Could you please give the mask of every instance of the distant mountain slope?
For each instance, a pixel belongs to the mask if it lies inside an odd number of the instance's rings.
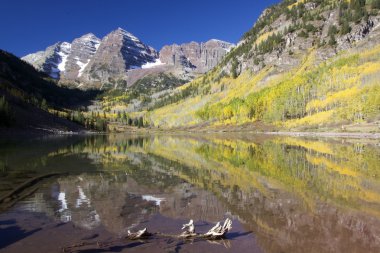
[[[74,131],[83,130],[84,128],[63,118],[59,118],[49,112],[48,108],[58,108],[60,109],[77,107],[83,105],[97,94],[95,92],[84,92],[77,90],[71,90],[57,86],[56,83],[44,74],[36,71],[34,67],[7,52],[0,50],[0,96],[2,101],[0,110],[2,115],[6,115],[6,121],[2,121],[0,127],[8,126],[7,127],[27,129],[38,129],[42,128],[47,129],[72,130]]]
[[[337,129],[345,131],[354,128],[352,124],[373,124],[369,131],[380,131],[376,124],[380,119],[380,28],[379,1],[360,1],[286,0],[265,10],[252,29],[245,34],[237,47],[230,52],[214,70],[166,95],[172,99],[160,98],[162,108],[140,113],[154,126],[167,127],[193,127],[198,125],[216,127],[222,126],[265,123],[283,129]]]
[[[214,68],[231,49],[233,44],[217,40],[212,40],[202,43],[193,42],[180,45],[166,46],[159,52],[140,41],[137,37],[123,29],[119,28],[107,35],[101,40],[91,33],[76,39],[71,43],[65,42],[59,42],[42,51],[27,55],[23,59],[53,78],[60,79],[60,84],[85,89],[93,88],[100,89],[108,89],[112,88],[123,89],[134,84],[138,79],[151,74],[163,73],[175,75],[177,78],[189,80]]]

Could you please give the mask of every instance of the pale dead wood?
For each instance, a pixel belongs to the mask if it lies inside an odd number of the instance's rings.
[[[137,240],[148,239],[154,236],[158,238],[161,237],[167,238],[182,239],[204,239],[208,241],[213,241],[225,238],[226,234],[232,229],[232,220],[228,218],[224,221],[223,225],[219,222],[214,226],[207,232],[203,234],[199,234],[195,232],[195,226],[193,220],[190,220],[188,224],[184,224],[182,228],[183,232],[181,234],[177,235],[159,233],[152,233],[148,232],[147,228],[142,229],[136,232],[132,232],[128,229],[127,235],[123,238],[108,242],[101,242],[87,243],[83,242],[79,243],[66,247],[62,248],[62,252],[74,252],[78,250],[82,247],[94,245],[101,249],[104,249],[117,244],[118,243],[123,243],[123,240]]]

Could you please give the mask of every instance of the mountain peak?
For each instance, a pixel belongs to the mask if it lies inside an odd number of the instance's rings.
[[[120,27],[119,27],[115,30],[117,31],[128,32],[126,30]]]
[[[119,34],[128,39],[136,42],[140,42],[140,41],[136,36],[122,28],[118,27],[118,28],[110,33],[111,34]]]
[[[71,48],[71,43],[67,42],[63,41],[65,42],[60,42],[59,47],[60,45],[61,50],[62,48],[68,50]]]
[[[135,36],[129,32],[119,27],[118,29],[112,31],[103,38],[98,49],[87,65],[80,77],[82,81],[89,83],[104,83],[117,85],[117,83],[125,83],[122,81],[127,78],[129,70],[139,68],[145,64],[156,62],[158,55],[155,50],[142,42]]]
[[[85,34],[82,36],[80,37],[96,37],[96,35],[90,32],[90,33]]]
[[[212,46],[211,47],[216,44],[217,46],[221,47],[226,50],[229,51],[234,47],[235,47],[235,44],[228,42],[217,39],[210,39],[210,40],[204,43],[204,45],[208,46]]]
[[[215,38],[209,40],[205,43],[210,42],[214,42],[224,44],[228,44],[232,45],[234,44],[226,41],[225,41],[217,39],[213,39]]]
[[[88,33],[84,35],[79,38],[80,39],[96,40],[100,40],[97,36],[92,33]]]
[[[100,84],[114,84],[113,88],[127,80],[131,70],[136,69],[156,69],[161,69],[152,67],[165,66],[165,71],[169,69],[188,79],[192,78],[199,74],[204,73],[216,66],[227,53],[232,44],[224,41],[213,39],[207,42],[201,43],[194,41],[180,45],[165,46],[159,54],[155,49],[145,44],[138,38],[131,33],[120,27],[119,27],[109,33],[102,39],[97,38],[93,33],[87,33],[78,38],[74,39],[71,43],[67,42],[58,42],[45,50],[22,58],[54,78],[59,79],[64,82],[70,82],[75,81],[85,83],[85,87],[99,88],[93,86]]]
[[[117,29],[111,32],[111,33],[115,33],[125,35],[129,36],[127,35],[131,35],[133,36],[131,33],[126,30],[122,28],[118,27]]]

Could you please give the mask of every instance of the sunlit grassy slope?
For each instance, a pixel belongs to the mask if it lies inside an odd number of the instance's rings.
[[[378,120],[380,113],[380,45],[363,51],[354,50],[343,52],[323,63],[317,63],[314,49],[310,49],[306,56],[298,56],[303,59],[301,64],[289,72],[283,73],[276,73],[276,68],[268,66],[256,74],[245,72],[235,79],[227,76],[221,77],[217,74],[221,72],[216,69],[204,76],[200,85],[198,94],[177,102],[150,112],[146,114],[146,120],[155,126],[166,128],[197,125],[206,122],[211,125],[236,125],[259,121],[274,125],[284,129],[313,129],[323,126],[339,126],[352,123],[371,122]],[[199,81],[199,79],[189,85]]]

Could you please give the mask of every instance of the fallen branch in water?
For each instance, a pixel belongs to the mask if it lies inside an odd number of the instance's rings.
[[[94,245],[101,249],[105,249],[118,243],[123,243],[123,240],[140,240],[152,238],[154,236],[159,238],[160,237],[178,239],[203,239],[208,241],[212,241],[221,239],[225,238],[226,234],[232,229],[232,220],[228,218],[224,221],[223,225],[219,222],[207,232],[203,234],[199,234],[195,232],[195,227],[192,219],[188,224],[184,224],[182,228],[183,232],[179,235],[175,235],[159,233],[149,233],[146,227],[145,228],[136,232],[131,232],[129,229],[127,235],[123,238],[108,242],[99,242],[89,243],[83,242],[74,244],[68,247],[62,248],[62,252],[66,253],[71,252],[78,250],[78,248],[87,246]]]
[[[188,224],[184,224],[182,229],[185,230],[179,237],[186,238],[202,238],[211,240],[215,240],[219,239],[224,238],[227,232],[232,229],[232,222],[228,217],[224,222],[222,226],[220,222],[219,222],[206,233],[204,234],[199,234],[195,233],[195,228],[192,219]]]
[[[18,201],[26,197],[35,192],[36,188],[33,188],[37,183],[44,179],[60,175],[62,175],[62,173],[50,173],[42,175],[30,179],[27,181],[23,183],[10,192],[0,197],[0,210],[8,208],[12,206]]]
[[[141,239],[143,238],[147,238],[153,235],[147,231],[147,228],[144,228],[144,229],[137,231],[138,232],[133,233],[129,230],[128,229],[128,233],[126,238],[132,240]]]
[[[185,239],[194,238],[198,238],[212,240],[217,240],[225,237],[227,232],[232,229],[232,221],[228,218],[224,221],[223,225],[219,222],[206,233],[202,234],[195,233],[195,227],[192,219],[188,224],[184,224],[182,228],[183,232],[179,235],[174,235],[157,233],[153,234],[148,232],[147,227],[134,233],[128,231],[126,239],[134,240],[139,239],[148,238],[154,235],[165,237],[178,238],[187,238]]]

